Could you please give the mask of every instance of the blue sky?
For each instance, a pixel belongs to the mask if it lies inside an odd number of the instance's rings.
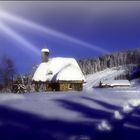
[[[19,72],[25,72],[30,71],[33,64],[38,64],[41,62],[40,55],[40,49],[46,46],[50,49],[50,57],[73,57],[77,59],[84,58],[91,58],[95,57],[109,53],[125,50],[133,48],[140,48],[140,2],[136,1],[134,2],[130,1],[124,2],[120,1],[116,2],[111,1],[105,2],[101,1],[77,2],[72,1],[66,2],[62,1],[54,2],[45,1],[37,2],[33,1],[29,2],[25,1],[18,2],[2,2],[1,0],[0,5],[0,58],[6,55],[12,58],[16,65]],[[39,51],[38,55],[35,51]]]

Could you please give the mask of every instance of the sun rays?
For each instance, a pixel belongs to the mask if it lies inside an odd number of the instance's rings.
[[[40,25],[33,22],[20,17],[12,14],[6,13],[8,12],[2,11],[0,9],[0,18],[3,22],[3,19],[9,22],[11,22],[30,28],[28,29],[33,29],[37,31],[39,31],[46,34],[46,35],[51,36],[55,38],[59,38],[60,39],[68,42],[69,43],[74,43],[76,47],[77,46],[80,46],[93,51],[98,52],[102,54],[106,54],[110,52],[102,48],[95,45],[93,45],[84,41],[73,37],[63,33],[57,31]],[[20,42],[29,49],[37,53],[35,54],[39,54],[38,53],[37,47],[32,44],[20,35],[10,28],[2,23],[1,24],[0,28],[5,28],[1,30],[5,31],[7,34],[11,35],[13,34],[14,39],[15,39],[19,42]]]
[[[40,51],[36,48],[38,47],[36,47],[28,41],[25,39],[20,35],[6,25],[4,23],[0,22],[0,30],[4,32],[4,33],[8,35],[15,40],[20,43],[23,43],[21,44],[25,47],[24,48],[19,45],[18,47],[21,49],[27,48],[26,49],[30,50],[37,55],[40,55]]]

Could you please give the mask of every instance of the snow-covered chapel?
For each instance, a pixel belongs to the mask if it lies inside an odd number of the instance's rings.
[[[74,58],[65,58],[61,57],[51,58],[49,60],[49,50],[45,48],[41,50],[42,56],[42,62],[38,67],[35,72],[32,79],[35,84],[36,90],[43,84],[45,87],[44,91],[67,91],[72,90],[81,91],[83,88],[83,84],[85,80],[84,76],[77,62]]]

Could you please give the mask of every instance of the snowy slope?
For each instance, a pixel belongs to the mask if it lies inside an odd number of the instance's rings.
[[[118,76],[126,73],[127,70],[128,72],[128,68],[123,66],[119,66],[119,67],[108,68],[102,71],[92,74],[87,75],[85,76],[86,82],[84,85],[84,89],[85,91],[88,90],[88,91],[93,90],[91,89],[95,87],[98,86],[100,81],[114,81],[115,77],[117,77]],[[131,89],[140,90],[140,79],[135,79],[131,81],[130,82],[130,87]],[[122,81],[124,85],[125,82]],[[125,88],[124,86],[123,90]],[[129,88],[128,86],[127,88]]]
[[[102,71],[98,72],[94,74],[86,75],[85,79],[86,77],[86,84],[84,85],[84,89],[91,89],[93,87],[98,85],[100,81],[105,80],[112,80],[117,76],[121,74],[125,73],[125,69],[122,67],[118,68],[120,67],[116,68],[113,68],[109,69],[109,68]]]

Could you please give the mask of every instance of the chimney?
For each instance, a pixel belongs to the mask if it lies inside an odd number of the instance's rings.
[[[41,51],[42,55],[41,53],[42,61],[43,62],[48,62],[49,54],[49,49],[45,48],[44,47]]]

